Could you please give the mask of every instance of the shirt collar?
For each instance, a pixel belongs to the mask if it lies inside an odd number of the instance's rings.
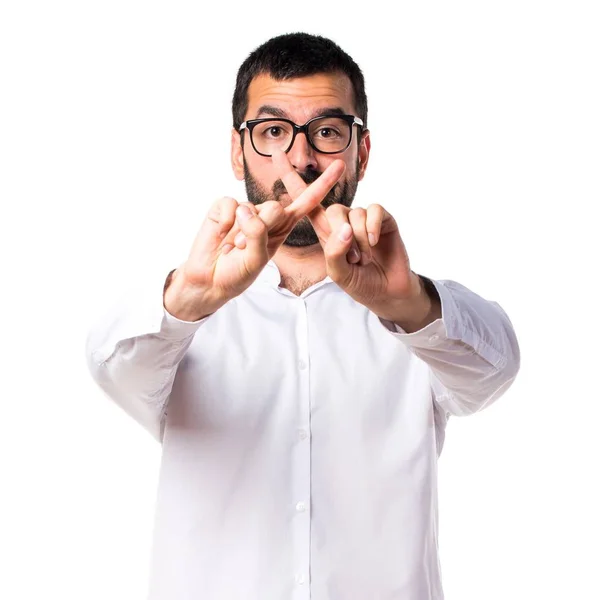
[[[281,281],[281,274],[275,262],[271,259],[260,273],[257,279],[258,280],[274,288],[278,288]],[[323,285],[330,282],[333,283],[333,280],[327,275],[322,281],[314,285]]]

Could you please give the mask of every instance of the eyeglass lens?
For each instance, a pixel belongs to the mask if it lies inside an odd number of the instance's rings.
[[[318,150],[325,152],[336,152],[344,150],[348,145],[351,133],[351,127],[348,122],[336,117],[323,117],[312,122],[309,126],[309,136],[311,141]],[[274,120],[257,124],[252,130],[253,142],[257,151],[264,154],[272,154],[273,148],[280,148],[285,151],[289,146],[293,137],[293,128],[291,124],[284,121]]]

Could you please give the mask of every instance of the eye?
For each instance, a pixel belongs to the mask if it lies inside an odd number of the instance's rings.
[[[258,126],[256,130],[260,137],[266,141],[271,141],[280,140],[293,134],[290,127],[287,123],[281,122],[266,122]]]
[[[269,129],[270,134],[274,137],[277,137],[281,132],[281,128],[277,126],[274,126]]]
[[[262,136],[263,135],[266,137],[277,138],[281,133],[281,127],[277,126],[271,126],[263,132]]]
[[[338,137],[342,135],[341,134],[337,129],[330,127],[323,127],[316,131],[319,136],[326,139],[330,139],[334,137]]]

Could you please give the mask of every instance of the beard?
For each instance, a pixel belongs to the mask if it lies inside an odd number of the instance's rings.
[[[251,175],[244,156],[244,175],[246,191],[248,199],[252,204],[257,205],[269,201],[277,201],[287,191],[281,179],[276,180],[269,192]],[[334,204],[341,204],[349,208],[354,200],[358,184],[358,171],[359,161],[357,156],[354,174],[343,182],[337,182],[321,202],[321,206],[325,209]],[[302,247],[320,243],[318,237],[308,217],[304,216],[295,226],[282,244],[293,247]],[[305,183],[311,184],[322,174],[312,169],[302,173],[298,173]]]

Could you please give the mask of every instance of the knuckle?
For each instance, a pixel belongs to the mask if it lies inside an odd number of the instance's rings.
[[[259,237],[263,235],[267,232],[267,228],[265,223],[258,217],[251,219],[248,223],[248,229],[251,236]]]
[[[229,231],[235,222],[235,210],[237,206],[237,202],[232,198],[224,197],[216,200],[213,203],[207,214],[207,219],[219,225],[220,234],[223,235]]]
[[[345,207],[337,203],[331,205],[327,208],[325,212],[328,217],[331,216],[343,214],[345,211]]]
[[[247,202],[242,202],[241,205],[248,207],[251,212],[256,215],[258,214],[257,208],[256,207],[252,202],[246,201]]]
[[[276,201],[268,201],[263,204],[264,208],[264,209],[268,209],[270,212],[271,210],[273,214],[280,214],[284,212],[284,209],[280,203]]]
[[[239,203],[234,199],[230,197],[222,197],[215,202],[215,204],[219,209],[221,215],[229,217],[230,215],[234,213]]]
[[[276,205],[271,205],[265,206],[261,209],[260,213],[260,217],[267,225],[271,226],[281,221],[282,217],[284,214],[284,209],[280,205],[274,204]]]
[[[366,217],[366,210],[363,208],[357,208],[352,210],[349,214],[349,218],[351,223],[355,224],[361,223],[365,221]]]
[[[285,217],[285,213],[284,208],[279,205],[275,205],[272,209],[273,220],[277,222],[281,220]]]
[[[238,203],[234,198],[226,196],[224,196],[216,200],[215,204],[223,208],[231,206],[233,206],[237,207]]]
[[[227,233],[232,230],[235,224],[236,219],[235,214],[235,210],[222,214],[219,219],[219,221],[221,226],[221,230],[223,233]]]

